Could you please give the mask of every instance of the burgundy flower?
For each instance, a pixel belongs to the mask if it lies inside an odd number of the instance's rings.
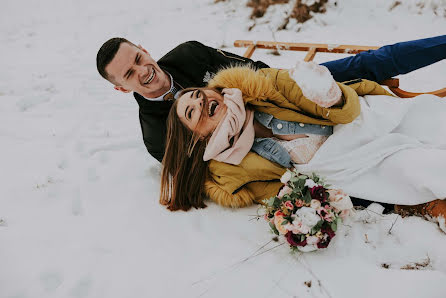
[[[330,238],[333,238],[335,236],[335,232],[330,228],[332,227],[328,225],[328,226],[322,228],[321,231],[322,233],[326,233]]]
[[[322,186],[316,186],[314,187],[309,189],[311,196],[312,199],[318,200],[322,202],[325,202],[327,199],[327,194],[325,188]]]
[[[325,208],[319,208],[317,211],[318,214],[323,218],[327,215],[327,211],[326,213]]]
[[[294,234],[290,231],[289,230],[285,236],[289,244],[293,246],[301,246],[303,247],[307,245],[307,242],[305,238],[303,241],[300,241],[300,235],[298,235]]]
[[[335,232],[330,228],[332,227],[328,226],[322,228],[321,231],[324,235],[324,236],[318,244],[317,242],[317,247],[320,248],[327,248],[331,240],[335,235]]]

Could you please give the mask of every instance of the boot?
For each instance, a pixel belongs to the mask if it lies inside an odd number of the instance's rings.
[[[413,215],[424,217],[430,220],[437,221],[441,229],[446,233],[445,218],[446,220],[446,199],[442,200],[438,199],[436,200],[422,204],[410,206],[402,205],[395,205],[394,208],[395,212],[403,217]]]

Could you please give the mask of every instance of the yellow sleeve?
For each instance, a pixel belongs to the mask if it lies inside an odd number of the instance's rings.
[[[347,85],[354,90],[357,94],[361,96],[366,95],[384,95],[395,96],[389,92],[380,85],[377,83],[373,81],[362,79],[360,80],[362,81],[352,84]],[[347,84],[348,84],[348,80],[347,82],[343,82]]]
[[[262,69],[261,71],[266,73],[273,81],[277,89],[288,101],[307,114],[310,114],[330,121],[337,124],[351,123],[360,113],[360,105],[358,95],[353,89],[340,83],[337,83],[341,90],[344,102],[343,106],[326,108],[320,106],[306,98],[298,85],[289,75],[288,70],[284,69],[280,70],[270,70]]]
[[[252,192],[255,196],[253,200],[257,203],[262,204],[263,204],[263,200],[268,199],[272,197],[277,195],[280,189],[283,185],[280,181],[254,181],[248,184],[244,187],[246,188]]]
[[[218,185],[212,180],[207,180],[205,183],[205,187],[206,195],[213,201],[222,206],[227,207],[236,208],[245,207],[254,204],[254,196],[252,192],[245,188],[243,188],[235,194],[231,194],[226,191]]]
[[[267,160],[255,153],[249,152],[239,165],[232,165],[212,160],[209,163],[209,176],[205,184],[205,190],[208,197],[220,205],[236,208],[247,206],[276,194],[281,186],[279,180],[286,170],[279,165]]]

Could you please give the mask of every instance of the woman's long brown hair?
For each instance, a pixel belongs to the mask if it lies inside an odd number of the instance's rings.
[[[206,146],[206,140],[195,134],[184,125],[180,120],[177,114],[177,100],[171,107],[167,120],[166,148],[164,157],[162,162],[163,166],[161,178],[161,182],[160,203],[167,206],[170,211],[182,210],[187,211],[192,207],[199,208],[206,208],[204,201],[206,197],[204,190],[204,184],[209,175],[208,163],[202,160]],[[204,103],[200,119],[208,109],[208,101],[203,91]],[[182,91],[180,95],[197,89],[202,91],[205,88],[189,88]]]

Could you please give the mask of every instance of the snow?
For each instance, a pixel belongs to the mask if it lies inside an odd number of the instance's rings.
[[[438,220],[439,226],[442,231],[446,233],[446,225],[445,218],[443,216],[439,216]]]
[[[256,206],[238,210],[225,209],[210,203],[207,209],[171,213],[158,204],[160,166],[146,151],[142,142],[136,103],[130,95],[117,92],[96,73],[95,64],[96,51],[104,41],[113,36],[124,36],[148,49],[153,57],[158,58],[178,44],[187,40],[198,40],[209,45],[242,54],[245,50],[231,46],[235,39],[294,41],[335,44],[381,45],[446,33],[445,0],[427,1],[423,8],[416,4],[424,1],[404,0],[389,12],[390,3],[385,0],[368,1],[360,0],[331,1],[326,14],[317,14],[305,24],[290,23],[286,30],[276,31],[273,24],[281,24],[282,13],[279,7],[272,9],[248,31],[253,22],[244,1],[227,1],[214,4],[214,0],[164,1],[147,0],[119,1],[54,0],[26,1],[4,0],[0,12],[1,40],[0,105],[1,168],[0,175],[0,297],[17,298],[40,297],[309,297],[446,297],[446,236],[435,224],[416,217],[401,218],[396,215],[376,215],[375,219],[357,220],[342,227],[328,250],[293,256],[285,245],[266,251],[279,244],[272,242],[258,250],[272,238],[266,222],[254,220]],[[410,91],[439,89],[446,86],[445,60],[437,64],[401,77],[401,85]],[[277,67],[289,67],[306,54],[281,51],[278,57],[265,50],[256,50],[254,57]],[[346,56],[339,54],[317,54],[315,61],[321,62]],[[416,263],[428,264],[418,270],[403,270],[399,268]],[[311,287],[303,284],[312,280]]]

